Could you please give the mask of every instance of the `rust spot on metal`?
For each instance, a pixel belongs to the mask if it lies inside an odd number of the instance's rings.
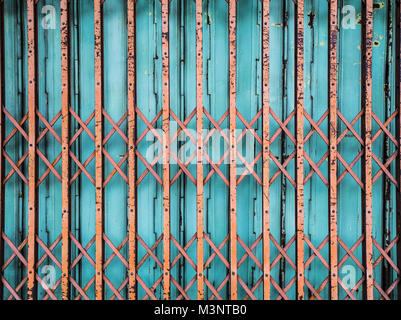
[[[61,0],[60,5],[61,27],[61,62],[62,100],[62,271],[62,279],[61,283],[62,297],[63,300],[68,300],[70,292],[70,284],[69,280],[70,272],[70,240],[69,236],[70,230],[70,160],[69,153],[70,139],[69,135],[70,129],[69,108],[70,104],[69,89],[69,22],[68,17],[69,13],[67,0]]]
[[[373,9],[375,10],[382,9],[385,5],[385,3],[383,2],[375,2],[377,3],[373,3]]]
[[[311,10],[308,14],[308,26],[311,28],[315,27],[314,26],[314,20],[316,16],[317,15],[313,12]]]
[[[365,266],[365,297],[368,301],[373,299],[373,273],[372,258],[373,254],[372,233],[372,216],[373,212],[372,199],[372,114],[372,48],[373,26],[373,0],[366,0],[363,8],[362,43],[361,57],[362,63],[362,106],[364,113],[363,122],[364,150],[363,173],[364,188],[363,197],[363,217],[364,221],[362,230],[365,236],[363,261]]]
[[[136,52],[136,0],[127,0],[127,112],[116,124],[103,107],[103,0],[94,0],[95,70],[95,110],[85,121],[70,106],[70,72],[69,13],[68,0],[60,0],[61,34],[61,111],[50,121],[40,114],[37,104],[37,95],[36,0],[26,0],[28,61],[27,88],[28,113],[15,120],[5,106],[4,43],[3,34],[0,41],[0,152],[0,272],[0,298],[9,299],[37,298],[38,288],[42,283],[37,270],[61,242],[61,261],[55,262],[61,273],[59,281],[62,299],[71,299],[71,288],[77,291],[75,299],[89,299],[88,291],[94,285],[96,299],[104,299],[105,284],[114,292],[110,299],[123,299],[122,291],[126,286],[129,299],[138,299],[138,286],[145,291],[144,299],[158,299],[157,291],[161,286],[164,299],[171,299],[171,284],[178,289],[178,300],[190,298],[189,289],[196,284],[196,299],[212,298],[223,299],[224,286],[231,299],[236,299],[244,292],[238,290],[238,284],[245,290],[245,299],[256,299],[258,286],[263,286],[263,299],[271,299],[273,286],[278,299],[289,299],[289,289],[296,284],[296,299],[305,300],[305,285],[311,299],[322,299],[328,285],[330,300],[339,299],[339,284],[349,299],[355,299],[362,288],[365,299],[374,299],[374,289],[385,299],[401,295],[399,280],[401,260],[400,232],[401,228],[401,114],[399,109],[401,92],[401,21],[401,3],[397,1],[396,36],[396,72],[395,111],[391,112],[392,101],[390,60],[387,61],[385,90],[386,106],[386,120],[382,122],[372,109],[372,49],[382,43],[380,36],[373,42],[373,12],[384,7],[384,2],[363,1],[360,23],[362,27],[361,56],[361,96],[362,108],[351,122],[338,109],[338,0],[329,0],[328,33],[328,108],[317,122],[304,108],[304,26],[314,28],[316,15],[311,11],[304,22],[304,0],[297,0],[295,7],[295,87],[294,110],[287,114],[287,55],[283,54],[283,113],[277,116],[270,105],[269,68],[270,59],[269,28],[270,0],[261,0],[261,71],[262,108],[249,123],[237,109],[237,35],[237,0],[228,0],[229,106],[220,119],[215,120],[203,104],[205,74],[203,39],[203,0],[195,0],[196,62],[196,107],[184,122],[170,109],[169,0],[161,0],[162,46],[162,107],[153,120],[148,120],[137,107]],[[196,231],[184,247],[170,232],[170,188],[182,173],[196,186]],[[139,235],[137,228],[137,187],[148,174],[163,188],[163,232],[149,247]],[[246,176],[248,172],[262,188],[262,232],[251,245],[239,237],[237,230],[237,186]],[[338,235],[338,185],[349,173],[362,191],[361,203],[363,211],[362,235],[349,249]],[[104,231],[104,188],[117,172],[128,186],[128,235],[117,247],[108,239]],[[95,235],[88,243],[82,245],[71,230],[71,184],[83,174],[95,187],[96,206]],[[328,188],[328,234],[316,248],[304,231],[304,186],[315,173]],[[229,232],[220,244],[214,244],[204,229],[205,185],[216,172],[229,191]],[[38,186],[52,173],[61,183],[61,233],[48,248],[38,235]],[[28,235],[21,233],[19,246],[14,245],[4,232],[5,185],[15,174],[28,191],[28,205],[24,220],[28,220]],[[255,134],[261,149],[250,164],[245,164],[247,172],[237,177],[237,157],[242,160],[237,148],[245,134],[236,135],[237,118],[249,129],[262,119],[262,136]],[[170,177],[170,158],[178,159],[170,147],[182,131],[197,145],[190,159],[196,159],[196,178],[182,162],[174,177]],[[213,163],[205,151],[210,135],[202,137],[204,115],[215,128],[211,131],[221,133],[230,146],[218,163]],[[383,187],[383,249],[372,233],[373,185],[383,175]],[[158,158],[163,160],[161,177],[154,168],[155,163],[148,163],[136,148],[149,131],[155,134],[163,149]],[[280,239],[275,240],[270,231],[270,185],[280,177],[281,183]],[[360,244],[363,259],[359,264],[363,276],[353,289],[348,289],[338,277],[339,270],[349,258],[356,259]],[[70,148],[84,131],[95,144],[95,150],[84,163],[80,163]],[[315,165],[303,149],[315,131],[329,147],[324,155]],[[295,188],[295,234],[287,240],[286,223],[287,182]],[[105,271],[115,256],[127,267],[127,276],[117,289],[106,276]],[[63,148],[55,160],[50,161],[41,153],[39,145],[49,131]],[[120,156],[122,162],[116,163],[104,147],[115,133],[119,134],[128,147],[127,153]],[[349,165],[337,150],[342,139],[357,139],[362,149]],[[319,287],[314,288],[305,274],[317,257],[329,272]],[[81,288],[71,274],[85,257],[95,269],[93,277]],[[16,257],[28,272],[13,289],[3,273]],[[17,134],[27,141],[28,147],[16,163],[8,156],[5,147]],[[137,272],[149,259],[153,259],[155,267],[163,271],[151,286],[147,286]],[[251,259],[262,276],[251,280],[252,288],[238,275],[238,269]],[[211,283],[207,271],[216,257],[228,270],[220,284]],[[390,237],[391,187],[396,189],[397,221],[397,235],[392,241]],[[196,271],[185,288],[181,287],[184,261]],[[284,5],[283,24],[272,24],[284,27],[284,52],[289,42],[287,29],[288,15]],[[383,154],[376,156],[371,148],[382,133],[384,143]],[[281,140],[281,155],[274,155],[270,147],[276,139]],[[115,167],[108,177],[104,178],[104,165],[106,158]],[[220,168],[226,158],[230,160],[228,180]],[[181,126],[170,138],[170,117]],[[38,156],[49,167],[38,177]],[[137,178],[137,157],[144,163],[146,170]],[[296,270],[295,276],[287,283],[285,272],[289,266]],[[137,115],[147,128],[137,137]],[[196,138],[190,134],[188,126],[196,117]],[[55,291],[44,288],[46,299],[57,299]],[[373,278],[375,267],[382,270],[381,284]],[[187,251],[196,242],[196,264]],[[0,28],[4,29],[4,7],[0,1]],[[138,261],[137,249],[138,242],[147,253]],[[111,123],[112,130],[104,137],[104,119]],[[71,240],[80,253],[71,261]],[[209,162],[211,169],[205,179],[203,157]],[[93,159],[95,163],[95,177],[91,176],[87,167]],[[362,164],[362,176],[352,170],[360,159]],[[70,137],[71,116],[79,129]],[[280,263],[277,283],[270,272]],[[11,248],[11,254],[4,262],[4,244]],[[171,276],[171,272],[178,264],[180,280]],[[156,131],[155,125],[162,119],[163,136]],[[328,177],[318,168],[328,161]],[[173,258],[170,251],[171,241],[179,251]],[[61,138],[53,127],[61,119]],[[261,174],[251,168],[261,159]],[[103,256],[105,243],[113,252],[107,257]],[[129,126],[127,136],[120,127],[126,120]],[[295,144],[295,150],[287,154],[287,142]],[[278,168],[270,178],[270,160]],[[208,257],[204,262],[205,240],[210,249]],[[280,252],[270,262],[273,245]],[[220,127],[229,120],[229,135]],[[289,256],[293,243],[296,247],[294,261]],[[327,261],[321,256],[327,245],[329,256]],[[327,134],[319,127],[328,119]],[[71,159],[78,168],[71,177]],[[339,134],[338,121],[343,121],[345,129]],[[373,177],[372,161],[380,167]],[[128,243],[128,257],[124,257],[121,251]],[[304,123],[311,126],[311,131],[304,135]],[[11,131],[5,130],[6,120],[14,127]],[[295,177],[288,166],[295,161]],[[396,161],[396,175],[392,174],[392,161]],[[354,128],[361,119],[361,134]],[[346,254],[339,259],[339,245]],[[38,131],[38,118],[45,125]],[[396,120],[396,137],[391,134]],[[54,168],[61,163],[61,175]],[[121,166],[127,161],[127,175]],[[95,258],[91,257],[88,250],[95,250]],[[25,159],[28,163],[28,172],[23,168]],[[38,257],[38,247],[46,253]],[[206,20],[210,25],[210,15],[205,13]],[[289,128],[295,123],[295,135]],[[89,127],[95,120],[94,133]],[[339,163],[345,168],[338,174]],[[305,167],[312,167],[309,173],[304,172]],[[397,249],[397,265],[393,260]],[[387,29],[392,29],[392,22],[388,22]],[[389,48],[388,59],[394,56]],[[270,129],[270,120],[277,124]],[[305,258],[305,243],[309,248]],[[390,3],[387,14],[392,15]],[[180,231],[185,228],[179,220]],[[392,36],[388,33],[388,47]],[[229,257],[223,253],[228,247]],[[3,297],[4,292],[9,292],[9,297]],[[269,131],[277,126],[275,133]],[[10,172],[3,171],[10,166]]]
[[[197,99],[196,110],[197,132],[196,142],[197,148],[197,175],[196,179],[197,193],[197,300],[204,300],[204,280],[203,276],[204,272],[204,221],[204,189],[203,178],[204,174],[203,169],[203,29],[203,21],[202,16],[203,12],[202,8],[203,4],[203,0],[196,0],[196,66],[197,70],[196,77],[196,95]]]
[[[104,178],[103,167],[103,29],[102,0],[94,0],[94,22],[95,50],[95,164],[96,168],[95,172],[96,202],[96,228],[96,249],[95,282],[95,288],[96,300],[103,300],[103,262],[104,246],[103,242],[104,224],[104,195],[103,182]]]
[[[229,22],[229,126],[230,136],[229,140],[230,146],[230,181],[229,188],[230,200],[229,204],[230,212],[229,214],[230,218],[230,294],[231,300],[236,300],[238,295],[237,256],[237,185],[236,170],[237,142],[235,133],[236,131],[236,78],[236,28],[237,24],[236,5],[237,0],[229,0],[228,5],[229,19],[228,24]]]
[[[29,167],[28,190],[28,252],[27,271],[28,275],[27,284],[27,294],[29,301],[37,298],[36,268],[37,252],[36,242],[37,226],[37,190],[36,186],[37,178],[37,151],[36,146],[37,130],[36,107],[36,95],[37,91],[36,84],[36,45],[35,16],[36,6],[34,0],[27,0],[27,15],[28,67],[28,125]]]
[[[270,192],[270,176],[269,172],[270,150],[270,143],[269,120],[270,112],[269,89],[269,24],[270,4],[270,0],[263,0],[262,5],[262,89],[262,106],[263,110],[262,114],[263,128],[262,138],[263,140],[262,144],[263,154],[262,159],[263,163],[262,176],[262,194],[263,238],[263,298],[266,300],[270,300],[271,273],[270,266],[270,218],[269,214],[270,202],[269,196]]]
[[[337,214],[337,128],[337,48],[338,26],[338,5],[337,0],[330,0],[329,5],[329,45],[328,58],[329,62],[328,73],[328,81],[329,87],[328,91],[329,99],[329,125],[328,129],[329,141],[329,213],[329,252],[330,256],[329,260],[330,266],[329,272],[330,276],[330,300],[338,300],[338,245]]]
[[[304,181],[303,177],[304,163],[304,147],[303,124],[304,113],[303,100],[304,52],[303,54],[304,44],[304,0],[298,0],[296,6],[295,32],[296,46],[295,54],[296,66],[295,96],[296,110],[296,203],[295,207],[296,211],[296,254],[297,292],[297,300],[304,300],[305,271],[304,262]]]
[[[170,246],[170,131],[170,98],[169,91],[170,89],[169,74],[169,0],[161,0],[162,22],[162,84],[163,91],[162,106],[163,130],[162,145],[163,149],[162,153],[163,157],[163,297],[166,301],[170,299]]]
[[[401,3],[397,0],[396,9],[396,18],[395,53],[396,51],[395,58],[396,62],[395,73],[395,104],[398,111],[396,122],[397,130],[396,134],[398,145],[398,151],[396,165],[396,173],[398,185],[396,196],[396,231],[398,239],[397,244],[396,252],[397,258],[397,264],[398,268],[401,268],[401,241],[400,237],[401,233],[401,115],[400,111],[401,101]],[[397,293],[398,297],[401,297],[401,287],[399,284],[397,287]]]

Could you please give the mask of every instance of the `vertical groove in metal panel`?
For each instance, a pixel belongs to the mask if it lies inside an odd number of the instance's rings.
[[[196,80],[197,84],[196,93],[197,97],[196,100],[197,138],[197,180],[196,184],[197,188],[197,300],[204,300],[204,282],[203,278],[204,270],[203,266],[204,262],[204,209],[203,204],[204,198],[203,191],[203,138],[202,134],[203,130],[203,29],[202,12],[203,0],[196,0],[196,65],[197,69]]]
[[[169,0],[161,0],[162,6],[162,76],[163,98],[162,107],[163,129],[163,201],[163,298],[166,300],[170,299],[170,136],[169,132],[170,128],[170,108],[169,85]]]
[[[28,255],[27,270],[28,274],[27,285],[27,295],[29,300],[36,299],[37,295],[36,278],[36,267],[37,251],[36,244],[37,222],[37,191],[36,187],[37,179],[36,137],[37,136],[36,109],[36,48],[35,23],[36,19],[35,15],[36,7],[34,0],[27,0],[27,27],[28,63],[28,117],[29,131],[28,135],[29,153],[29,168],[28,191]]]
[[[135,6],[136,0],[127,0],[127,17],[128,39],[128,132],[128,163],[129,193],[128,198],[129,220],[129,268],[128,272],[129,278],[129,300],[136,300],[136,276],[137,272],[136,267],[136,159],[135,155],[136,133],[136,116],[135,112],[136,102],[136,29]]]
[[[288,86],[287,82],[289,70],[288,63],[288,35],[289,31],[288,14],[288,6],[287,1],[282,1],[281,18],[283,25],[282,39],[280,44],[283,48],[281,64],[282,66],[282,71],[280,79],[282,94],[280,98],[280,102],[282,115],[282,119],[287,119],[289,115],[288,108],[288,102],[287,98],[288,94]],[[287,240],[286,221],[287,195],[288,190],[287,183],[288,179],[284,173],[280,175],[280,215],[279,222],[280,230],[279,243],[283,249],[286,245]],[[281,167],[285,165],[289,158],[287,155],[287,134],[283,129],[280,134],[280,154],[279,159]],[[279,262],[278,280],[277,282],[280,288],[284,288],[285,278],[285,272],[287,263],[286,259],[281,258]]]
[[[95,48],[95,155],[96,171],[95,175],[96,195],[96,249],[95,286],[96,300],[101,300],[103,297],[103,250],[104,246],[103,242],[104,220],[104,207],[103,203],[104,199],[103,180],[103,119],[102,115],[103,105],[103,92],[102,61],[103,57],[102,28],[102,0],[94,0],[94,22]]]
[[[262,194],[263,228],[263,296],[265,300],[270,300],[270,295],[271,276],[270,273],[270,226],[269,209],[270,203],[269,199],[270,189],[269,177],[270,145],[269,120],[270,111],[269,90],[269,28],[270,0],[263,0],[262,7],[262,79],[262,106],[263,110],[262,114],[263,126],[263,146],[262,144],[263,152]]]
[[[329,261],[330,265],[330,297],[333,301],[338,299],[338,269],[337,265],[338,261],[338,255],[337,251],[338,247],[337,218],[337,46],[338,24],[338,5],[337,0],[330,0],[329,7],[329,59],[328,74],[329,96],[329,125],[328,129],[329,139],[329,221],[330,252],[329,253],[330,257]]]
[[[304,191],[303,179],[304,161],[304,147],[303,143],[304,139],[303,134],[303,87],[304,55],[303,51],[304,47],[304,0],[298,0],[296,6],[295,28],[296,46],[295,54],[296,66],[295,92],[296,106],[296,250],[297,284],[297,300],[304,300],[304,284],[305,280],[304,275]]]
[[[395,97],[395,107],[398,111],[397,121],[396,122],[397,130],[396,134],[398,143],[398,156],[396,166],[396,174],[398,186],[397,190],[396,199],[396,237],[398,237],[396,252],[397,258],[397,265],[400,270],[401,268],[401,241],[400,237],[401,233],[401,19],[401,2],[397,0],[396,11],[396,43],[395,50],[396,54],[395,79],[396,88]],[[401,286],[399,283],[397,286],[397,292],[398,300],[401,300]]]
[[[229,111],[230,151],[230,185],[229,189],[230,195],[230,257],[230,291],[232,300],[237,300],[237,233],[237,196],[236,163],[236,155],[237,151],[236,146],[236,70],[236,0],[229,0],[228,9],[229,7]]]
[[[43,257],[38,257],[38,210],[38,181],[40,128],[37,118],[37,90],[39,82],[37,54],[37,31],[38,24],[35,0],[26,0],[26,6],[27,24],[28,54],[28,113],[16,122],[5,108],[4,74],[4,38],[0,34],[0,99],[1,103],[0,122],[0,277],[0,299],[7,289],[11,298],[23,298],[26,293],[29,299],[36,299],[41,281],[37,269],[45,258],[54,259],[51,255],[56,247],[50,246]],[[387,262],[393,266],[394,276],[399,271],[390,260],[395,257],[391,246],[397,243],[397,266],[401,267],[401,241],[399,237],[401,229],[401,114],[400,110],[401,80],[401,45],[400,16],[401,4],[397,0],[396,45],[396,113],[392,117],[397,117],[398,157],[396,167],[397,195],[396,238],[382,250],[372,235],[373,222],[372,207],[372,187],[375,179],[372,175],[372,162],[375,158],[372,149],[372,124],[389,129],[391,119],[381,126],[372,110],[372,74],[373,0],[364,0],[362,8],[362,110],[361,142],[363,147],[362,176],[363,231],[360,240],[351,248],[342,246],[346,253],[342,260],[360,259],[364,275],[352,292],[356,292],[360,283],[364,288],[364,298],[374,299],[374,285],[385,299],[390,289],[398,286],[398,299],[401,293],[397,278],[389,287],[378,277],[373,279],[373,271],[379,263]],[[338,258],[339,243],[343,244],[338,235],[337,207],[338,203],[337,184],[342,178],[337,176],[337,160],[342,158],[337,152],[337,129],[339,117],[337,87],[338,1],[329,0],[329,27],[328,71],[329,121],[328,131],[329,147],[329,276],[325,281],[330,283],[329,297],[338,300]],[[69,274],[70,264],[75,265],[71,260],[70,233],[71,185],[70,168],[70,145],[74,139],[70,134],[70,117],[68,0],[60,0],[61,26],[61,138],[61,162],[62,176],[61,191],[62,204],[61,253],[61,297],[69,300],[71,283],[77,288],[75,281]],[[105,279],[104,238],[104,162],[103,101],[103,41],[102,0],[94,0],[95,26],[95,138],[96,234],[94,239],[96,247],[95,276],[83,289],[77,289],[82,296],[88,297],[85,292],[95,282],[96,299],[102,299]],[[284,299],[291,285],[296,281],[296,297],[304,300],[305,265],[304,260],[304,181],[303,166],[305,140],[303,126],[304,0],[297,0],[296,4],[295,27],[295,69],[296,179],[295,187],[296,205],[296,258],[293,265],[297,276],[279,293]],[[136,155],[136,40],[135,0],[127,0],[128,90],[128,166],[129,249],[128,264],[128,295],[130,299],[137,299],[137,261],[136,242],[137,238]],[[229,16],[229,111],[230,143],[230,187],[229,204],[230,234],[225,238],[230,240],[229,274],[212,295],[219,298],[219,290],[230,280],[230,298],[237,299],[237,269],[241,262],[237,257],[237,243],[238,239],[237,220],[236,177],[237,146],[235,137],[237,88],[236,69],[236,0],[228,0]],[[263,262],[261,266],[264,276],[257,283],[263,282],[263,299],[271,298],[270,250],[269,199],[269,162],[271,145],[269,127],[270,107],[269,94],[273,93],[269,85],[269,25],[269,0],[262,0],[262,167],[262,214]],[[163,187],[163,238],[163,264],[163,275],[146,293],[153,298],[153,291],[163,280],[163,298],[170,299],[171,262],[170,251],[170,171],[169,20],[169,0],[161,0],[162,5],[163,119]],[[203,164],[204,148],[202,139],[203,119],[203,43],[202,0],[196,0],[196,90],[197,162],[196,203],[197,215],[197,276],[197,299],[204,299],[205,270],[204,253],[204,205]],[[27,214],[14,229],[28,230],[28,237],[17,246],[12,241],[21,237],[17,233],[9,240],[4,232],[5,184],[16,172],[28,185]],[[5,165],[5,161],[9,161],[5,147],[17,132],[27,138],[29,146],[27,153],[19,144],[22,139],[15,139],[16,152],[25,154],[18,162]],[[4,275],[20,269],[4,272],[6,268],[15,269],[11,264],[26,266],[28,273],[15,283],[8,284]],[[4,32],[4,3],[0,0],[0,32]],[[148,251],[144,261],[156,251],[159,239]],[[282,258],[289,253],[290,243],[279,252]],[[25,158],[28,160],[28,180],[23,174]],[[373,262],[373,243],[379,251],[379,257]],[[216,250],[215,256],[223,254],[224,241]],[[8,131],[8,118],[14,127],[9,136],[4,136]],[[287,131],[291,117],[279,126]],[[344,122],[348,133],[359,118],[349,124]],[[357,253],[359,243],[363,243],[363,251]],[[353,164],[347,170],[355,179],[356,174],[351,173]],[[45,298],[54,297],[48,289]],[[4,241],[9,245],[4,256]],[[83,248],[89,251],[92,241]],[[81,258],[90,253],[78,252]],[[7,214],[7,234],[10,226]],[[24,136],[24,125],[29,131]],[[319,248],[311,255],[318,255]],[[246,254],[251,255],[253,247]]]
[[[362,105],[364,112],[363,124],[364,144],[364,153],[363,174],[364,180],[363,207],[363,213],[364,217],[363,224],[363,231],[365,236],[363,260],[364,260],[366,287],[365,298],[369,300],[373,299],[373,269],[372,262],[373,258],[372,237],[372,139],[371,135],[372,127],[372,48],[373,26],[373,0],[366,0],[363,10],[363,20],[362,37],[363,41],[362,60]]]
[[[4,164],[5,164],[3,155],[4,141],[5,128],[4,127],[4,120],[3,107],[5,103],[4,94],[4,27],[4,2],[0,0],[0,300],[3,300],[3,281],[4,273],[3,275],[4,255],[4,244],[3,237],[5,218],[4,214],[5,204],[5,198],[4,191],[5,193],[4,182]]]
[[[70,287],[69,278],[70,250],[70,241],[69,237],[70,229],[70,163],[69,154],[70,132],[69,105],[70,107],[69,78],[69,41],[68,0],[61,0],[60,4],[61,26],[61,82],[62,89],[61,93],[62,105],[62,279],[61,283],[62,299],[67,301],[69,298],[69,291]]]

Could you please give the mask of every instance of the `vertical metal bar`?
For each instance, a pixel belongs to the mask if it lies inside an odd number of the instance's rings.
[[[364,248],[364,257],[366,284],[365,291],[365,299],[369,300],[373,300],[373,267],[372,263],[373,257],[372,230],[372,141],[371,137],[372,125],[372,47],[373,25],[373,0],[365,0],[365,4],[363,10],[363,25],[362,44],[363,50],[361,51],[362,55],[362,106],[364,109],[363,130],[364,138],[364,157],[363,172],[365,192],[363,194],[363,231],[365,235]]]
[[[36,58],[35,47],[36,43],[35,30],[35,24],[36,20],[35,16],[36,6],[34,0],[27,0],[27,33],[28,55],[28,120],[29,130],[28,134],[29,152],[29,163],[28,198],[28,255],[27,270],[28,274],[27,285],[27,294],[29,301],[37,298],[37,290],[35,276],[36,278],[36,268],[37,252],[36,243],[37,221],[37,192],[36,188],[37,178],[36,138],[37,133],[36,112]]]
[[[68,16],[69,12],[68,4],[68,0],[61,0],[60,4],[61,26],[61,72],[62,90],[61,94],[62,102],[62,279],[61,283],[62,295],[62,300],[69,300],[69,279],[70,245],[69,233],[70,231],[70,163],[69,154],[70,132],[69,107],[70,103],[69,94],[69,27]]]
[[[128,132],[129,144],[128,144],[129,196],[128,200],[129,216],[129,289],[129,300],[136,300],[136,186],[136,162],[135,151],[136,129],[136,118],[135,114],[136,94],[136,37],[135,0],[127,0],[127,14],[128,36]]]
[[[338,300],[338,269],[337,265],[338,259],[337,253],[338,245],[337,222],[337,45],[338,23],[338,5],[337,0],[330,0],[329,7],[329,63],[328,70],[329,74],[328,81],[329,87],[328,91],[329,95],[329,156],[329,235],[330,239],[329,243],[330,247],[330,257],[329,261],[330,265],[330,300]]]
[[[95,285],[96,300],[103,300],[103,252],[104,246],[103,242],[104,220],[104,201],[103,178],[103,118],[102,114],[103,108],[103,87],[102,66],[103,58],[102,23],[102,0],[94,0],[94,22],[95,48],[95,155],[96,171],[95,175],[96,195],[96,244]]]
[[[162,6],[162,70],[163,92],[163,104],[162,108],[163,128],[163,179],[162,183],[163,187],[163,298],[166,300],[170,299],[170,136],[169,132],[170,128],[170,110],[169,87],[169,0],[161,0]]]
[[[390,1],[387,6],[386,19],[386,30],[387,35],[386,46],[386,61],[384,73],[385,81],[384,85],[385,97],[385,119],[388,119],[392,113],[392,94],[391,89],[393,60],[393,29],[394,23],[393,14],[393,10],[396,10],[396,6]],[[383,247],[386,248],[390,245],[391,239],[391,214],[392,209],[391,205],[392,197],[391,191],[392,185],[391,181],[386,177],[383,181],[383,197],[382,206],[383,214],[382,221],[383,225],[382,238]],[[392,282],[392,268],[386,259],[382,264],[381,269],[381,274],[382,278],[381,282],[381,286],[386,292]],[[382,158],[383,158],[383,163],[389,163],[391,154],[390,147],[390,139],[388,135],[384,135]],[[396,290],[395,290],[388,296],[393,296]],[[397,190],[396,192],[396,200],[397,198]],[[398,119],[396,116],[396,123]]]
[[[228,6],[229,8],[229,119],[230,141],[230,185],[229,189],[230,211],[230,284],[231,300],[237,300],[237,216],[237,212],[236,167],[236,155],[237,151],[236,144],[236,66],[236,0],[229,0]]]
[[[4,120],[3,107],[5,103],[4,94],[4,39],[4,5],[3,1],[0,1],[0,300],[3,300],[3,280],[2,282],[3,273],[2,269],[4,262],[4,246],[3,237],[5,217],[4,215],[5,211],[5,198],[4,191],[5,193],[4,182],[4,159],[3,155],[4,141],[5,128],[4,127]]]
[[[270,150],[269,123],[270,108],[269,99],[269,10],[270,0],[262,0],[262,68],[262,99],[263,134],[263,151],[262,194],[263,226],[263,284],[264,300],[270,300],[270,282],[271,278],[270,271],[270,236],[269,203],[269,162],[270,158],[269,154]]]
[[[296,108],[296,249],[297,283],[297,300],[304,300],[304,215],[304,196],[303,173],[304,166],[303,123],[303,83],[304,55],[303,51],[304,45],[304,0],[297,0],[296,7],[295,27],[296,45],[295,53],[296,67],[296,82],[295,86]]]
[[[282,62],[282,86],[281,84],[282,92],[281,100],[282,104],[281,111],[282,111],[283,119],[287,119],[288,115],[288,103],[287,99],[288,91],[288,86],[287,82],[289,69],[288,66],[288,48],[289,44],[288,37],[289,32],[288,25],[288,5],[286,1],[282,1],[282,12],[281,17],[283,24],[283,28],[282,45],[283,49]],[[287,195],[287,177],[283,174],[281,174],[280,203],[280,246],[284,248],[286,245],[286,221]],[[282,166],[288,157],[287,152],[287,136],[284,130],[280,133],[280,160]],[[278,285],[283,288],[285,284],[286,259],[280,259]]]
[[[196,107],[197,115],[197,176],[197,296],[198,300],[204,300],[204,281],[203,277],[204,269],[203,265],[204,263],[204,226],[203,203],[204,199],[203,192],[203,143],[203,138],[202,134],[203,130],[203,51],[203,29],[202,12],[203,0],[196,0],[196,61],[197,73],[196,77],[197,87],[197,103]]]
[[[396,88],[395,101],[395,105],[398,111],[397,122],[397,130],[398,152],[398,157],[396,167],[396,173],[398,185],[397,191],[396,208],[396,231],[398,238],[401,234],[401,2],[397,0],[396,11],[396,45],[395,49],[396,55],[395,80]],[[397,244],[396,252],[397,258],[397,264],[398,268],[401,268],[401,240],[399,237]],[[398,299],[401,299],[401,286],[399,283],[397,286],[397,295]]]

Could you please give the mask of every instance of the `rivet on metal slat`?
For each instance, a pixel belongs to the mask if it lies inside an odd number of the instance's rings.
[[[103,88],[102,65],[103,61],[102,30],[103,25],[102,16],[102,0],[94,0],[94,17],[95,55],[95,162],[96,170],[95,174],[96,198],[96,224],[95,228],[96,238],[96,253],[95,276],[95,292],[96,300],[103,300],[103,253],[104,245],[103,241],[104,223],[104,209],[103,170],[103,118],[102,114],[103,108]]]
[[[296,246],[297,300],[304,300],[304,285],[305,281],[304,258],[304,188],[303,181],[304,159],[304,147],[303,143],[304,139],[303,134],[303,73],[304,55],[303,51],[304,47],[304,0],[298,0],[296,6],[296,18],[295,29],[296,45],[295,56],[296,64],[295,93],[296,105],[296,207]]]
[[[372,222],[372,139],[371,135],[372,127],[372,48],[373,26],[373,0],[366,0],[363,9],[363,32],[362,36],[363,50],[361,51],[362,59],[362,105],[364,112],[363,124],[364,140],[364,153],[363,174],[365,189],[363,196],[363,213],[364,217],[363,230],[365,236],[364,247],[365,281],[365,299],[369,300],[373,300],[373,265]]]
[[[197,193],[197,300],[204,300],[204,266],[204,217],[203,174],[204,176],[203,167],[203,98],[203,34],[202,30],[203,26],[202,12],[203,0],[196,0],[196,69],[197,67],[196,82],[197,85],[196,90],[197,99],[196,110],[197,132],[197,137],[196,141],[197,145],[197,175],[196,179]]]
[[[169,0],[161,0],[162,8],[162,83],[163,90],[162,107],[163,129],[163,214],[163,300],[170,300],[170,136],[169,132],[170,128],[170,110],[169,87]]]
[[[136,276],[137,272],[136,267],[136,159],[135,155],[136,133],[136,115],[135,111],[136,97],[136,38],[135,33],[136,29],[135,8],[135,0],[127,0],[127,17],[128,39],[128,132],[128,168],[129,172],[128,176],[129,180],[129,195],[128,199],[129,219],[129,262],[128,276],[129,280],[129,300],[136,300]]]
[[[329,53],[328,79],[329,87],[328,91],[329,97],[329,126],[328,130],[329,138],[329,209],[329,233],[330,257],[329,261],[330,265],[330,300],[338,300],[338,266],[337,268],[338,258],[337,254],[338,246],[337,219],[337,47],[338,25],[338,5],[337,0],[330,0],[329,7]]]
[[[4,244],[3,237],[5,217],[4,216],[5,202],[4,190],[5,192],[4,183],[4,158],[3,154],[5,129],[4,126],[4,115],[2,110],[4,103],[4,96],[3,92],[4,82],[4,67],[3,63],[4,59],[4,38],[3,34],[4,26],[4,5],[3,1],[0,1],[0,28],[1,32],[0,37],[0,300],[4,300],[3,293],[3,276],[4,254]]]
[[[61,94],[62,104],[62,271],[62,279],[61,283],[62,299],[67,301],[69,298],[69,289],[70,285],[69,280],[70,248],[70,240],[69,236],[70,230],[70,163],[69,154],[70,132],[69,109],[70,104],[69,81],[69,24],[68,15],[69,13],[68,0],[61,0],[60,5],[61,27],[61,80],[62,90]]]
[[[229,14],[229,107],[230,155],[230,187],[229,185],[230,209],[230,286],[231,300],[237,300],[237,286],[238,282],[237,267],[237,200],[236,159],[237,150],[236,145],[236,76],[236,0],[229,0],[228,6]]]
[[[29,300],[37,299],[36,272],[37,249],[36,247],[37,225],[37,190],[36,186],[37,180],[37,168],[36,145],[37,128],[36,117],[36,59],[35,36],[35,15],[36,7],[33,0],[27,0],[27,33],[28,55],[28,112],[29,116],[28,121],[29,131],[28,136],[29,152],[28,204],[28,255],[27,270],[28,274],[27,285],[27,296]]]
[[[266,300],[270,300],[271,271],[270,270],[270,230],[269,207],[270,203],[269,199],[270,189],[269,177],[270,145],[269,118],[270,112],[269,89],[269,26],[270,0],[263,0],[262,3],[262,82],[262,105],[263,111],[262,115],[263,123],[263,144],[262,146],[263,150],[262,195],[263,225],[263,298]]]

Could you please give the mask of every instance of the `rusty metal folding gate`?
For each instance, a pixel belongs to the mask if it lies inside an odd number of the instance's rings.
[[[1,299],[397,299],[401,296],[400,273],[401,259],[400,138],[401,26],[399,1],[347,0],[193,0],[2,0],[1,4],[0,233]],[[212,135],[218,134],[227,147],[219,157],[212,157]],[[184,161],[172,147],[188,140],[193,145]],[[254,140],[253,157],[246,157],[241,148],[249,132]],[[344,26],[341,19],[355,10],[355,26]],[[156,157],[149,161],[148,148],[156,149]]]

